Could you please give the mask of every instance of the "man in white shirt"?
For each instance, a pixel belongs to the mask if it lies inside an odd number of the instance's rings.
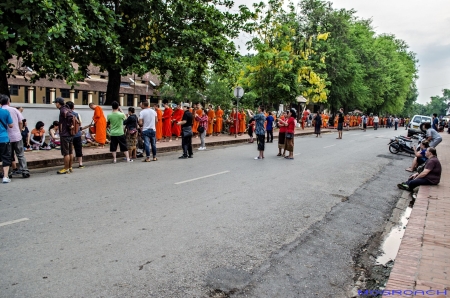
[[[142,135],[144,140],[144,144],[146,153],[146,158],[142,161],[146,162],[150,162],[150,145],[152,149],[153,161],[157,161],[156,152],[156,124],[158,120],[157,115],[155,110],[149,108],[149,103],[146,101],[141,103],[142,110],[139,116],[139,124],[142,128]]]
[[[377,130],[378,129],[379,119],[378,115],[375,115],[373,119],[374,126],[374,130]]]

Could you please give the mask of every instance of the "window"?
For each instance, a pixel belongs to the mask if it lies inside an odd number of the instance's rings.
[[[74,94],[74,98],[77,99],[78,99],[78,96],[79,90],[75,90]]]
[[[10,95],[13,96],[18,96],[19,94],[19,86],[17,85],[10,85]]]
[[[412,121],[412,122],[417,123],[421,123],[421,117],[419,116],[418,116],[414,117],[414,119]]]
[[[130,87],[130,83],[126,82],[121,82],[120,85],[120,87]]]
[[[140,102],[143,102],[147,101],[146,95],[140,95]]]
[[[70,90],[68,89],[60,89],[61,93],[61,97],[64,98],[70,98]]]
[[[127,105],[130,106],[134,106],[134,98],[133,94],[127,94]]]

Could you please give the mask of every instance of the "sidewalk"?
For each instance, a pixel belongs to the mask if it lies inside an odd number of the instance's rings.
[[[445,132],[441,134],[443,140],[437,148],[437,154],[442,166],[442,173],[440,184],[436,186],[421,186],[410,217],[392,270],[385,290],[390,292],[383,295],[383,297],[393,297],[393,291],[403,291],[401,296],[399,292],[395,297],[450,297],[450,166],[450,136]]]
[[[63,158],[59,150],[54,149],[49,151],[43,150],[27,152],[25,154],[27,161],[27,166],[31,169],[50,167],[61,165],[63,164]],[[206,137],[205,141],[207,147],[230,145],[234,144],[245,143],[248,141],[248,135],[244,134],[238,137],[223,134],[223,135]],[[111,159],[111,154],[109,151],[109,145],[107,145],[102,149],[95,147],[83,147],[83,163],[100,160]],[[181,151],[181,138],[177,141],[173,140],[172,142],[162,142],[157,144],[157,152],[160,153],[176,151]],[[303,130],[300,128],[296,128],[295,136],[310,135],[314,133],[314,128],[306,128]],[[200,138],[193,138],[193,149],[198,148],[200,143]],[[322,133],[328,133],[332,131],[331,129],[321,129]],[[278,139],[278,130],[274,130],[274,139]],[[122,157],[124,154],[118,153],[118,157]]]

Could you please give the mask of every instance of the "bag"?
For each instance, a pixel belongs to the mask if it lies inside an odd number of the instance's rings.
[[[293,133],[286,133],[286,138],[291,139],[295,136],[294,135]]]
[[[96,129],[94,121],[92,120],[89,128],[89,132],[92,136],[92,134],[96,134]]]
[[[72,113],[72,126],[70,130],[70,132],[71,136],[75,136],[80,130],[80,122],[76,116]]]
[[[204,132],[205,130],[206,129],[202,126],[199,126],[197,130],[200,134]]]
[[[419,174],[424,170],[426,162],[422,164],[417,167],[417,171]]]
[[[192,127],[190,126],[186,126],[188,127],[182,127],[182,137],[186,137],[193,136]]]

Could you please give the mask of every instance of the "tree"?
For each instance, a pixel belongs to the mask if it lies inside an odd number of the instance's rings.
[[[433,96],[431,97],[431,101],[426,104],[425,107],[425,115],[431,115],[435,113],[439,116],[443,115],[445,116],[448,110],[448,103],[446,102],[450,101],[450,89],[444,89],[443,91],[442,89],[443,95],[444,96]]]
[[[103,6],[96,0],[87,1],[77,0],[3,0],[0,4],[0,93],[9,94],[7,78],[14,72],[13,64],[8,61],[14,56],[18,58],[18,67],[30,67],[35,73],[31,78],[32,82],[43,77],[65,79],[73,83],[84,78],[81,73],[76,70],[72,64],[73,60],[85,48],[95,45],[99,47],[110,48],[112,53],[116,56],[115,37],[111,32],[110,28],[115,25],[115,21],[110,10]]]
[[[113,49],[96,45],[86,50],[86,56],[95,64],[108,71],[109,75],[107,88],[106,105],[119,98],[121,74],[135,72],[139,74],[151,71],[163,77],[167,71],[171,71],[173,84],[176,85],[187,78],[183,75],[192,69],[197,75],[189,77],[193,86],[203,89],[204,85],[202,76],[211,65],[218,71],[226,71],[228,60],[232,59],[236,54],[235,46],[230,40],[238,35],[239,31],[246,28],[246,23],[251,14],[245,6],[239,6],[239,13],[230,13],[234,2],[226,0],[209,0],[205,1],[197,0],[188,1],[170,0],[146,0],[142,1],[124,0],[101,0],[105,6],[114,12],[115,25],[113,30],[118,37],[117,45],[122,56],[117,57]],[[85,66],[88,60],[80,58]]]

